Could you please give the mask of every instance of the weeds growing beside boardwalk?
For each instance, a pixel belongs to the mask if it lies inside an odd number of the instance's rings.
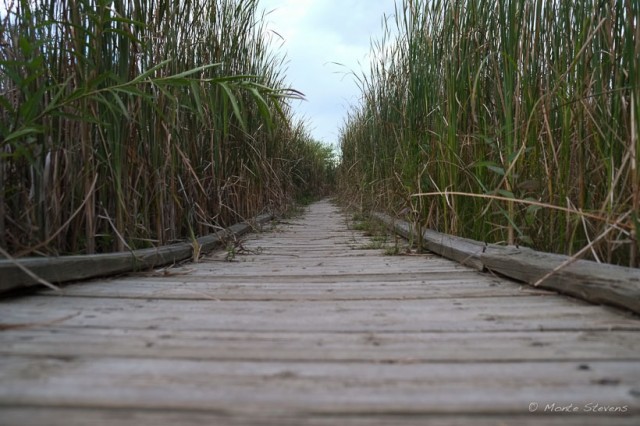
[[[0,67],[0,245],[14,255],[106,252],[154,246],[210,233],[220,227],[268,209],[280,209],[296,195],[315,191],[320,183],[292,177],[310,174],[302,168],[316,162],[308,153],[317,154],[292,120],[287,100],[302,95],[284,85],[282,58],[269,52],[269,38],[255,0],[200,0],[140,2],[129,0],[50,0],[3,2]]]
[[[445,232],[490,242],[528,245],[541,250],[572,254],[582,250],[586,256],[603,261],[635,266],[639,265],[640,157],[638,126],[640,119],[640,27],[638,22],[640,3],[636,1],[571,1],[406,0],[397,5],[395,19],[389,20],[385,37],[373,45],[371,76],[361,80],[363,101],[348,117],[341,136],[342,163],[340,171],[342,192],[366,207],[391,207],[396,213],[407,210],[418,224]]]

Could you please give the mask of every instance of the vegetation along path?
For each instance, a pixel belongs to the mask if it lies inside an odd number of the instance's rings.
[[[428,254],[388,255],[378,243],[350,224],[350,219],[328,200],[311,205],[303,216],[285,222],[192,264],[170,269],[68,286],[59,294],[51,290],[0,301],[0,424],[5,425],[165,425],[244,424],[303,425],[536,424],[640,424],[640,319],[630,314],[528,287]]]

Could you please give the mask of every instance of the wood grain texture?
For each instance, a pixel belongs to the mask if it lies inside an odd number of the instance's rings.
[[[253,276],[240,280],[229,277],[217,277],[216,282],[209,279],[198,281],[185,277],[181,280],[179,276],[172,278],[119,278],[97,283],[90,283],[65,287],[61,293],[67,297],[89,297],[134,298],[146,299],[150,296],[157,299],[183,299],[198,300],[207,295],[219,300],[253,300],[257,301],[314,300],[345,300],[430,299],[460,297],[516,297],[549,294],[546,290],[528,288],[514,285],[492,277],[473,274],[452,276],[448,273],[432,273],[422,279],[395,281],[393,277],[376,276],[377,280],[370,280],[365,283],[344,280],[341,276],[316,277],[316,281],[310,286],[305,276],[279,277],[271,282],[265,282],[265,277]],[[58,292],[48,291],[41,294],[56,296]],[[363,284],[368,291],[363,292]]]
[[[0,425],[249,425],[533,425],[636,425],[640,419],[640,319],[633,314],[524,285],[431,254],[386,256],[363,234],[348,227],[348,217],[327,201],[312,205],[305,215],[279,224],[272,231],[247,235],[230,250],[213,251],[197,263],[65,286],[61,292],[43,290],[30,295],[0,299]],[[570,413],[555,412],[559,409],[578,409]],[[396,244],[392,236],[384,244]]]
[[[623,267],[584,260],[572,260],[567,256],[540,252],[524,247],[500,246],[453,236],[430,230],[423,230],[422,234],[424,246],[432,252],[480,270],[487,269],[513,279],[533,285],[551,273],[553,273],[540,283],[539,287],[553,290],[594,303],[611,305],[627,309],[640,314],[640,269]],[[407,222],[393,218],[383,213],[375,212],[373,216],[405,237],[416,239],[417,232],[412,225]]]
[[[31,323],[43,324],[64,319],[61,323],[69,327],[99,327],[107,324],[112,327],[151,328],[170,330],[230,330],[319,332],[324,331],[454,331],[573,330],[623,330],[640,331],[640,323],[636,318],[555,296],[459,298],[412,300],[391,299],[385,300],[311,300],[263,301],[241,300],[217,300],[214,293],[204,293],[201,300],[125,299],[95,298],[34,297],[18,300],[0,301],[0,310],[3,314],[0,327],[9,328]]]
[[[209,411],[191,410],[146,410],[87,408],[31,407],[10,408],[0,406],[0,416],[3,426],[118,426],[125,425],[148,426],[166,425],[195,426],[211,425],[220,426],[241,426],[245,425],[268,426],[423,426],[458,426],[463,425],[486,426],[501,426],[505,425],[524,426],[602,426],[637,426],[640,421],[639,415],[605,416],[586,414],[526,415],[432,415],[390,414],[386,415],[358,414],[343,416],[325,416],[317,414],[298,414],[248,413],[232,415]]]
[[[14,355],[35,356],[44,353],[57,358],[84,357],[175,358],[180,359],[211,360],[338,362],[369,362],[395,364],[412,364],[430,362],[512,362],[555,360],[569,361],[640,360],[640,342],[637,331],[580,331],[570,333],[566,331],[444,332],[392,332],[370,331],[338,332],[286,332],[166,330],[62,327],[55,325],[15,329],[3,337],[0,355]]]
[[[518,414],[528,409],[529,403],[585,406],[593,402],[603,406],[621,407],[625,414],[640,415],[640,407],[633,393],[640,377],[637,361],[590,362],[585,370],[578,362],[474,363],[459,363],[453,369],[450,363],[435,362],[410,364],[306,362],[259,362],[162,359],[136,359],[97,357],[52,358],[3,356],[0,360],[0,401],[9,406],[27,404],[63,407],[112,407],[122,409],[177,409],[276,413],[281,412],[334,414],[391,414],[401,412],[409,414]],[[606,388],[616,386],[616,393]]]

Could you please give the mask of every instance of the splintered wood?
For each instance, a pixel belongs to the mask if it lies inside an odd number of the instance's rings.
[[[292,425],[456,425],[463,424],[640,425],[640,318],[622,311],[594,305],[482,273],[430,254],[387,256],[383,244],[395,245],[394,237],[380,244],[349,226],[350,219],[327,200],[311,205],[306,213],[190,264],[167,270],[70,285],[58,293],[51,290],[0,300],[0,425]]]

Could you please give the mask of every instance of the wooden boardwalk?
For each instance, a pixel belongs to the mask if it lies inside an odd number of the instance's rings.
[[[347,227],[347,217],[327,201],[313,204],[304,216],[278,225],[274,230],[249,236],[236,250],[216,252],[199,262],[161,272],[134,275],[67,286],[60,295],[46,289],[36,294],[0,300],[0,425],[363,425],[533,425],[640,425],[640,318],[615,309],[593,305],[478,272],[433,255],[385,256],[382,250],[370,250],[370,239]]]

